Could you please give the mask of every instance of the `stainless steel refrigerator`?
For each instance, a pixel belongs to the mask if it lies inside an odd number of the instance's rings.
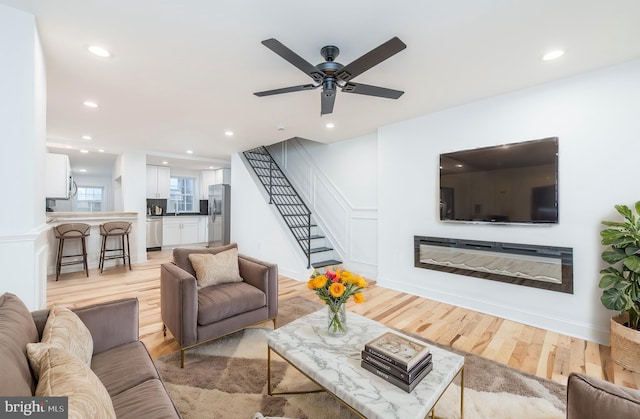
[[[215,185],[209,185],[209,190],[208,213],[209,217],[208,222],[208,247],[212,247],[229,244],[230,242],[230,185],[224,184],[219,184]]]

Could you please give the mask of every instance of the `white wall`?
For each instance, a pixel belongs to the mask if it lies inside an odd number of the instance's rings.
[[[46,302],[46,259],[47,249],[45,215],[45,196],[43,183],[46,149],[45,142],[46,120],[46,73],[43,56],[34,17],[26,13],[0,5],[0,127],[0,141],[2,145],[0,156],[0,173],[3,179],[3,202],[0,219],[0,264],[3,270],[0,280],[0,293],[11,292],[19,296],[30,309],[42,308]]]
[[[306,268],[306,260],[299,249],[295,248],[287,235],[290,234],[273,205],[268,205],[268,201],[261,189],[262,185],[256,182],[238,154],[233,154],[231,161],[231,241],[238,243],[238,248],[240,253],[273,263],[278,264],[279,274],[303,281],[308,278],[309,272]]]
[[[381,285],[572,335],[604,343],[608,342],[608,323],[611,313],[602,307],[598,288],[601,246],[599,242],[600,220],[615,218],[614,204],[622,203],[631,204],[640,199],[637,185],[640,149],[640,117],[640,61],[633,62],[500,96],[381,128],[378,137],[379,255],[378,280]],[[438,222],[438,155],[445,152],[541,138],[559,136],[559,224],[551,227],[450,224]],[[574,252],[574,291],[573,295],[422,269],[413,267],[413,235],[422,235],[572,247]]]

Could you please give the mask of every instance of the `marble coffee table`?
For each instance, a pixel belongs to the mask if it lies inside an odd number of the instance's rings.
[[[461,392],[460,409],[462,418],[464,387],[464,357],[432,346],[433,369],[415,388],[412,392],[408,393],[360,367],[361,353],[365,343],[391,329],[382,324],[351,312],[347,313],[348,330],[345,336],[331,337],[327,331],[327,317],[326,308],[303,317],[271,332],[267,335],[268,349],[268,395],[300,393],[295,391],[276,393],[271,387],[271,350],[277,354],[326,391],[331,394],[356,413],[367,418],[423,418],[428,415],[435,417],[434,408],[441,396],[459,374],[461,378]]]

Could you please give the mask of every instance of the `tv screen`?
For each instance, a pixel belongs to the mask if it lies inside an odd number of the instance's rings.
[[[446,221],[541,224],[558,223],[558,137],[440,154],[440,219]]]

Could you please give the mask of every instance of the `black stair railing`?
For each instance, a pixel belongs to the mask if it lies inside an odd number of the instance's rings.
[[[269,203],[275,206],[307,258],[307,268],[339,264],[341,262],[334,260],[328,260],[311,264],[311,255],[315,253],[329,252],[334,249],[327,247],[312,248],[313,240],[325,238],[324,236],[312,233],[313,228],[317,227],[312,221],[312,213],[277,164],[269,152],[265,147],[259,147],[243,152],[245,157],[269,195]]]

